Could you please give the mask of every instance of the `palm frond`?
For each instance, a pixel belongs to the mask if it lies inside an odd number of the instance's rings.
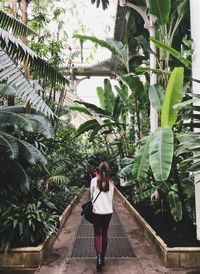
[[[20,35],[25,36],[29,34],[30,33],[34,33],[35,35],[35,32],[29,28],[22,22],[20,21],[16,18],[10,14],[9,14],[2,10],[0,10],[0,27],[4,29],[4,30],[11,31],[16,35]]]
[[[31,124],[34,131],[34,132],[38,132],[36,133],[41,134],[47,138],[53,138],[54,136],[54,130],[50,122],[44,117],[40,115],[29,114],[25,114],[21,116],[23,116],[27,118]]]
[[[69,81],[61,74],[49,64],[35,53],[28,47],[19,40],[12,35],[11,34],[0,27],[0,46],[10,57],[11,58],[20,61],[25,62],[30,65],[31,69],[32,69],[38,73],[42,78],[48,81],[59,84],[63,86],[67,84]]]
[[[46,165],[47,164],[47,160],[45,158],[39,150],[29,143],[26,142],[22,140],[18,140],[20,151],[19,150],[20,155],[24,160],[25,158],[27,162],[32,165],[38,164],[38,163]]]
[[[25,112],[25,108],[24,106],[16,105],[14,106],[1,106],[0,108],[0,112],[11,112],[20,114],[24,114]],[[42,112],[39,111],[34,108],[31,108],[30,111],[31,115],[32,114],[42,115]]]
[[[52,111],[46,104],[33,88],[30,83],[24,76],[20,69],[17,67],[13,61],[7,54],[4,50],[0,48],[0,80],[7,80],[7,84],[13,86],[16,90],[16,92],[17,96],[28,101],[38,109],[39,109],[45,113],[46,115],[53,116],[53,112]]]
[[[16,126],[21,129],[28,132],[33,132],[33,128],[32,125],[29,120],[25,117],[19,114],[14,113],[10,112],[2,112],[0,107],[0,124],[1,128],[3,128],[7,126]]]
[[[0,84],[0,97],[9,96],[15,96],[16,94],[16,90],[10,85],[4,84]]]
[[[4,190],[6,186],[6,188],[9,189],[9,193],[14,192],[19,192],[19,188],[23,193],[27,194],[30,188],[30,183],[27,175],[23,167],[15,160],[11,159],[6,155],[1,155],[0,162],[0,180],[1,190],[3,185]],[[16,187],[16,182],[17,184],[18,187]]]
[[[47,185],[58,184],[67,183],[69,181],[68,177],[67,177],[64,175],[54,175],[50,177],[49,177],[47,181],[46,180]]]
[[[19,153],[19,149],[17,139],[11,135],[2,131],[0,131],[0,150],[4,149],[7,155],[12,159],[17,158]]]

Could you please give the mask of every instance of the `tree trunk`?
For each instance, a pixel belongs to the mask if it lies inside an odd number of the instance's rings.
[[[28,6],[30,2],[30,0],[23,0],[21,1],[22,5],[22,21],[26,26],[28,23]],[[26,63],[24,63],[24,74],[27,80],[30,80],[30,72],[29,65]],[[30,113],[31,111],[31,106],[29,102],[26,102],[25,107],[25,111],[26,113]],[[28,43],[26,36],[22,36],[21,39],[24,44],[27,45],[27,41]]]

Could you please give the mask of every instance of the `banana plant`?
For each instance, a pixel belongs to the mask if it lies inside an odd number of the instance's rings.
[[[177,67],[172,72],[169,80],[162,105],[161,114],[161,126],[156,131],[152,133],[148,136],[144,138],[142,145],[138,153],[135,158],[135,161],[132,173],[134,178],[141,183],[147,179],[148,172],[149,168],[151,169],[155,183],[155,185],[161,185],[160,188],[164,185],[170,202],[171,213],[176,221],[180,221],[182,217],[182,208],[180,199],[178,191],[176,191],[178,182],[173,185],[173,189],[170,184],[166,183],[172,171],[173,161],[174,156],[175,136],[173,131],[173,127],[177,120],[178,110],[173,108],[173,106],[181,102],[183,95],[182,91],[183,89],[183,85],[184,69],[181,67]]]
[[[156,0],[146,0],[146,3],[149,10],[149,13],[155,16],[156,20],[156,25],[158,41],[161,43],[163,43],[169,47],[173,46],[174,38],[181,23],[183,21],[187,14],[189,1],[187,0],[175,0],[177,1],[168,0],[164,1],[160,0],[154,1]],[[165,64],[160,68],[168,69],[169,65],[169,53],[165,51],[165,53],[161,48],[160,53],[160,60]]]
[[[118,95],[114,94],[113,89],[109,80],[105,78],[104,83],[104,87],[97,87],[97,94],[101,107],[97,107],[97,106],[89,103],[77,101],[76,102],[81,105],[84,105],[84,109],[83,106],[69,107],[70,110],[74,110],[90,114],[93,112],[96,116],[101,118],[102,123],[99,123],[99,120],[93,118],[81,124],[77,130],[77,134],[79,135],[89,131],[91,132],[89,140],[92,141],[96,138],[103,134],[105,136],[112,134],[114,138],[114,142],[109,145],[114,146],[118,145],[118,153],[123,156],[128,154],[128,148],[130,144],[129,137],[129,126],[127,126],[128,108],[126,104],[128,100],[128,90],[127,86],[122,84],[119,86],[116,85],[115,88]],[[129,106],[130,109],[130,103]]]

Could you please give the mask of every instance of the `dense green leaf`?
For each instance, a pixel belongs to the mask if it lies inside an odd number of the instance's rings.
[[[133,164],[134,163],[134,159],[132,158],[124,157],[126,158],[121,159],[120,164],[123,166],[130,165],[128,164]]]
[[[164,90],[162,86],[158,84],[150,86],[149,91],[149,99],[151,104],[157,111],[161,111],[162,106],[164,97]]]
[[[139,182],[143,182],[146,180],[148,172],[149,166],[149,145],[151,137],[151,135],[142,139],[144,143],[141,147],[137,154],[136,154],[133,168],[132,173],[133,177],[137,179]]]
[[[187,59],[182,56],[180,52],[179,52],[173,48],[167,45],[160,41],[155,39],[154,37],[150,37],[150,40],[154,42],[157,46],[161,48],[173,56],[177,59],[188,68],[191,64],[191,62]]]
[[[77,130],[77,135],[80,135],[92,129],[96,129],[95,128],[100,126],[96,119],[91,120],[87,121],[80,125],[78,129]]]
[[[85,102],[79,101],[76,100],[75,102],[79,104],[82,104],[88,108],[94,111],[96,112],[94,113],[100,114],[104,116],[106,116],[110,114],[108,111],[104,110],[101,108],[100,108],[93,104]]]
[[[91,116],[91,114],[87,108],[79,106],[69,106],[69,109],[73,111],[77,111],[83,113],[84,113]]]
[[[171,9],[171,0],[148,0],[147,5],[148,3],[149,11],[152,15],[156,16],[159,25],[163,25],[167,23],[169,21],[169,17]]]
[[[182,206],[181,202],[177,193],[173,191],[170,191],[168,194],[169,204],[171,211],[171,213],[175,221],[177,222],[182,220]]]
[[[104,94],[104,89],[101,87],[97,87],[96,90],[97,94],[100,104],[101,107],[104,111],[105,109]]]
[[[10,126],[16,126],[21,129],[28,132],[33,132],[33,128],[30,122],[26,117],[22,116],[19,114],[14,113],[10,112],[2,112],[0,107],[0,125],[1,127]]]
[[[133,164],[130,164],[126,166],[120,170],[120,174],[119,172],[120,177],[127,177],[131,175],[133,167]]]
[[[39,150],[29,143],[22,140],[18,140],[19,144],[20,152],[20,154],[29,164],[34,165],[39,163],[44,165],[47,164],[47,160],[45,158]]]
[[[163,181],[168,179],[171,168],[173,156],[174,146],[174,138],[173,133],[171,128],[167,127],[163,128],[158,128],[152,135],[149,146],[149,155],[150,165],[154,176],[156,181]]]
[[[177,115],[178,111],[174,108],[174,106],[182,101],[183,91],[182,93],[183,87],[184,69],[181,67],[177,68],[175,68],[172,73],[168,82],[168,83],[164,99],[162,107],[161,121],[161,125],[165,127],[166,126],[173,126],[175,123],[177,119]]]

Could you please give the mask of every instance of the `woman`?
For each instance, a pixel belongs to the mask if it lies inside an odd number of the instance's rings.
[[[94,200],[97,196],[100,191],[100,193],[93,206],[94,219],[93,223],[94,231],[94,242],[97,258],[97,263],[96,265],[97,271],[100,271],[104,265],[104,260],[107,248],[108,240],[108,229],[112,214],[113,210],[113,203],[112,205],[114,190],[114,186],[113,182],[109,178],[109,167],[106,162],[102,162],[99,166],[99,174],[94,178],[91,181],[90,189],[91,197]]]

